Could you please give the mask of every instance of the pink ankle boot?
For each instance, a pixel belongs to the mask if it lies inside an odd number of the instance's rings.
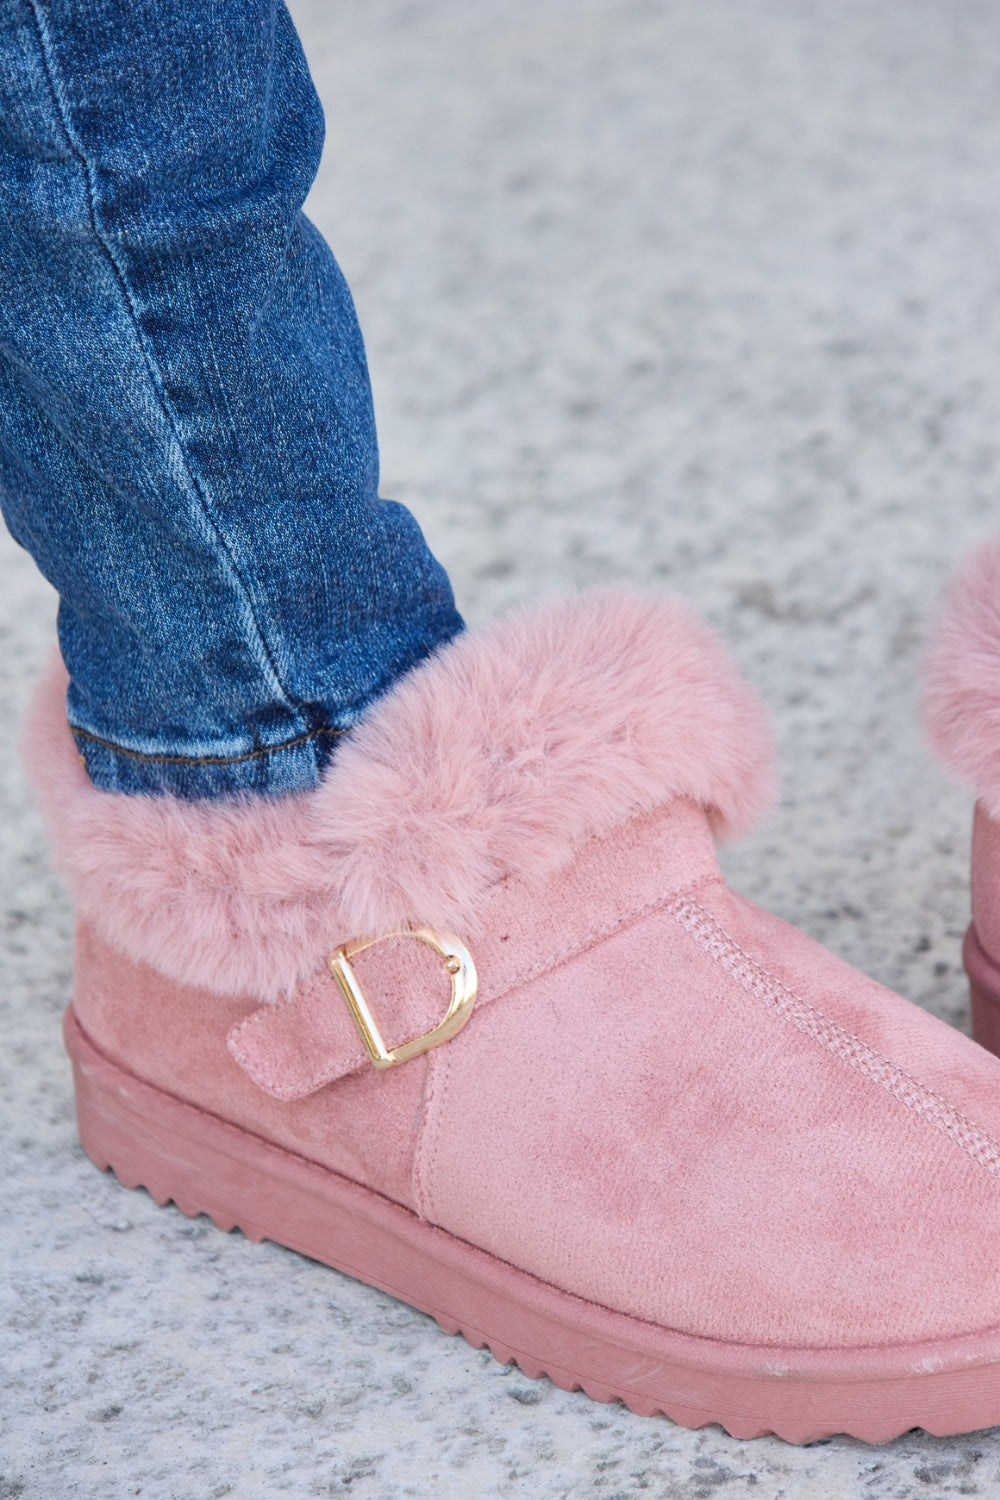
[[[972,921],[966,934],[963,956],[970,983],[972,1027],[975,1040],[995,1054],[1000,1054],[1000,537],[979,548],[967,560],[947,590],[933,631],[926,673],[925,713],[931,744],[948,767],[975,795],[971,875]]]
[[[713,639],[678,605],[610,595],[535,608],[452,642],[395,688],[345,741],[319,789],[277,800],[214,804],[102,794],[89,784],[65,727],[62,681],[46,685],[33,721],[34,768],[61,861],[74,883],[80,917],[74,1002],[66,1016],[82,1143],[94,1162],[182,1209],[287,1245],[395,1294],[526,1372],[692,1426],[718,1421],[740,1438],[770,1432],[798,1442],[841,1431],[879,1442],[917,1425],[944,1435],[1000,1422],[1000,1064],[972,1043],[726,889],[711,836],[739,831],[769,801],[770,756],[763,716]]]

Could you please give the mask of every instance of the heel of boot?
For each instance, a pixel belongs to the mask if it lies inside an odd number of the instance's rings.
[[[972,1023],[972,1034],[975,1041],[995,1055],[1000,1056],[1000,969],[985,952],[980,943],[974,927],[970,925],[963,946],[963,961],[969,979]]]
[[[92,1162],[102,1170],[112,1170],[126,1188],[144,1187],[159,1205],[172,1201],[188,1216],[206,1212],[223,1231],[239,1226],[250,1239],[260,1240],[266,1233],[229,1201],[235,1184],[237,1201],[241,1173],[226,1148],[225,1134],[219,1143],[191,1136],[185,1129],[187,1115],[197,1112],[128,1074],[109,1061],[89,1042],[70,1007],[65,1014],[63,1029],[65,1045],[73,1066],[77,1121],[81,1145]]]

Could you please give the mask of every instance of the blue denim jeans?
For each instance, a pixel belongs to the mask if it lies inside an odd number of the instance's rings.
[[[0,498],[8,527],[60,593],[59,641],[70,676],[68,716],[90,776],[103,789],[206,797],[242,791],[278,792],[313,785],[341,735],[393,681],[461,628],[448,580],[406,508],[378,497],[377,447],[366,359],[351,296],[329,248],[300,210],[322,152],[323,117],[291,19],[280,0],[0,0]]]

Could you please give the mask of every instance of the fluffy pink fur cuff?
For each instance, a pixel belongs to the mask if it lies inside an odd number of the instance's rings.
[[[422,922],[474,936],[490,886],[510,875],[538,885],[567,865],[583,842],[681,795],[703,805],[720,835],[738,833],[768,806],[772,794],[770,742],[763,709],[739,680],[719,643],[679,603],[626,592],[558,600],[512,614],[480,632],[459,636],[395,686],[340,743],[335,762],[316,789],[276,798],[199,802],[104,793],[89,783],[65,721],[65,674],[61,667],[43,684],[29,720],[30,770],[47,813],[60,864],[69,875],[82,915],[119,950],[177,980],[219,992],[275,999],[312,974],[335,944],[356,935]]]
[[[994,819],[1000,818],[1000,536],[973,551],[948,587],[931,633],[926,665],[924,707],[928,737],[933,748],[959,780],[970,787]]]

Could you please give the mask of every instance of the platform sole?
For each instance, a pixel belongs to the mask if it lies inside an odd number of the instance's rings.
[[[112,1169],[126,1188],[143,1187],[162,1205],[172,1200],[187,1216],[205,1212],[223,1231],[239,1227],[250,1240],[269,1239],[366,1282],[431,1315],[447,1333],[461,1333],[474,1348],[488,1347],[501,1363],[515,1363],[531,1379],[545,1375],[563,1390],[580,1389],[599,1401],[618,1399],[639,1415],[663,1414],[687,1428],[719,1423],[737,1439],[773,1433],[796,1444],[843,1432],[868,1442],[884,1442],[915,1426],[941,1436],[1000,1424],[1000,1329],[949,1341],[853,1351],[755,1347],[700,1339],[635,1319],[569,1295],[435,1227],[392,1201],[138,1079],[109,1060],[86,1036],[69,1008],[63,1032],[74,1070],[80,1138],[86,1153],[100,1169]]]

